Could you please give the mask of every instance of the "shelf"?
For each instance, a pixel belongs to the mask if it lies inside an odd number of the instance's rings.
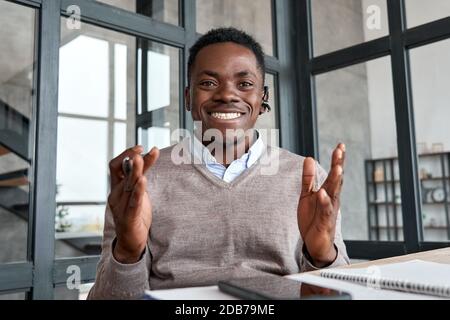
[[[385,184],[394,183],[398,183],[401,181],[397,180],[384,180],[380,181],[369,181],[368,184],[383,184],[387,183]]]
[[[393,204],[397,205],[401,205],[401,203],[393,202],[388,202],[382,201],[384,202],[369,202],[369,205],[395,205]]]
[[[441,181],[450,180],[450,177],[432,177],[430,178],[423,178],[419,180],[421,181]]]
[[[433,157],[445,155],[449,155],[450,153],[450,151],[443,151],[441,152],[433,152],[418,154],[418,157]],[[365,161],[370,162],[374,162],[393,161],[398,161],[398,157],[385,157],[387,158],[368,159]]]
[[[396,225],[400,221],[383,220],[380,226],[376,226],[373,222],[372,218],[375,213],[390,219],[390,215],[394,213],[394,220],[403,210],[402,195],[398,194],[402,182],[400,179],[398,170],[399,166],[398,158],[382,158],[378,159],[365,160],[366,200],[368,210],[369,228],[369,237],[372,238],[374,230],[378,233],[381,230],[389,235],[395,230],[396,235],[405,227]],[[419,187],[422,192],[422,196],[418,199],[421,203],[423,210],[444,213],[448,219],[450,204],[450,175],[448,165],[450,165],[450,152],[436,152],[419,155],[421,161],[418,166],[420,170],[416,174],[420,183]],[[450,232],[450,225],[445,224],[445,226],[436,223],[432,225],[427,220],[423,222],[423,230],[430,232]],[[441,202],[434,202],[435,199],[442,200]],[[434,192],[439,189],[438,193]]]
[[[399,202],[369,202],[369,205],[400,205],[403,203]],[[444,204],[450,205],[450,202],[422,202],[423,205],[446,205]]]
[[[434,152],[424,153],[417,155],[420,157],[428,157],[432,156],[433,157],[445,155],[449,154],[449,152],[441,151],[443,152]]]
[[[401,229],[404,227],[402,226],[383,226],[371,226],[371,229],[393,229],[398,228],[396,229]],[[449,229],[445,226],[423,226],[424,229],[433,229],[446,230]]]
[[[58,240],[74,239],[85,238],[100,238],[104,235],[102,233],[90,232],[56,232],[55,235],[55,239]]]
[[[432,177],[430,178],[423,178],[419,180],[421,181],[443,181],[450,180],[450,177]],[[398,183],[401,181],[399,180],[385,180],[381,181],[369,181],[366,183],[371,184],[383,184]]]

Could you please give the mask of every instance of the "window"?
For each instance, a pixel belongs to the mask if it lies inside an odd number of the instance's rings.
[[[169,46],[140,39],[137,53],[138,65],[138,97],[137,108],[138,144],[142,144],[145,150],[149,150],[155,146],[161,149],[169,146],[179,141],[172,140],[171,133],[180,127],[180,117],[179,94],[180,90],[179,77],[179,50]]]
[[[336,1],[298,1],[299,12],[310,17],[298,22],[302,39],[314,40],[311,49],[309,40],[300,42],[301,58],[305,60],[300,81],[302,107],[303,149],[305,154],[319,156],[322,162],[329,161],[327,151],[345,136],[351,144],[347,150],[346,177],[342,200],[343,230],[350,258],[371,259],[448,246],[449,234],[445,187],[448,172],[444,128],[445,113],[441,101],[446,101],[447,91],[443,87],[447,81],[445,58],[450,50],[446,39],[450,36],[449,18],[446,1],[427,2],[411,0],[397,1]],[[365,171],[361,170],[361,160],[351,154],[351,148],[359,147],[357,141],[363,141],[358,157],[365,158]],[[379,28],[374,25],[373,5],[379,9]],[[350,110],[344,122],[341,110]],[[345,209],[358,212],[345,217]],[[433,195],[439,200],[439,204],[431,203]],[[362,199],[367,202],[364,208]]]
[[[58,135],[57,188],[57,205],[55,226],[57,243],[55,255],[59,257],[78,256],[93,254],[100,254],[106,201],[109,191],[108,162],[126,149],[136,144],[136,122],[139,128],[145,128],[146,136],[138,135],[138,143],[142,143],[148,150],[155,146],[162,148],[171,145],[170,136],[171,130],[179,129],[179,54],[178,49],[141,39],[136,42],[134,37],[83,23],[82,29],[74,32],[66,27],[66,19],[62,19],[59,79]]]
[[[450,16],[450,2],[446,0],[434,0],[430,2],[419,0],[405,0],[406,19],[408,28],[414,27],[419,25]]]
[[[317,56],[367,41],[379,38],[388,35],[388,22],[387,15],[386,0],[357,0],[353,1],[343,0],[332,1],[324,0],[311,0],[313,43],[314,55]]]
[[[423,235],[425,241],[450,241],[450,138],[448,126],[448,119],[450,119],[450,111],[448,103],[450,96],[448,88],[450,81],[450,64],[448,60],[450,49],[450,40],[445,40],[411,50],[410,55],[413,103],[415,116],[415,127],[419,161],[419,176],[421,184],[422,202],[422,217]]]
[[[396,130],[390,57],[378,59],[319,75],[315,77],[317,100],[317,115],[320,161],[325,170],[329,171],[332,152],[339,142],[346,143],[345,182],[341,197],[342,229],[344,240],[403,240],[401,219],[402,221]]]
[[[178,25],[179,23],[179,7],[178,0],[96,0],[101,2],[129,11],[150,17],[156,20],[173,24]]]
[[[27,261],[27,247],[30,212],[30,187],[33,139],[32,120],[34,109],[34,73],[35,28],[36,10],[0,0],[0,50],[1,54],[0,65],[0,263],[20,261]]]

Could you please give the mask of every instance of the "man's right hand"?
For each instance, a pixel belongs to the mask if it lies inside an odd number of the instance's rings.
[[[115,227],[117,241],[113,253],[116,260],[121,263],[128,264],[137,262],[140,258],[146,246],[152,219],[152,206],[147,191],[147,180],[145,174],[147,170],[154,165],[159,156],[159,149],[153,148],[149,153],[142,157],[143,146],[135,146],[134,148],[128,149],[117,157],[110,161],[111,191],[108,198],[108,204],[113,216]],[[132,170],[127,177],[122,168],[122,162],[127,157],[131,158],[132,165]]]

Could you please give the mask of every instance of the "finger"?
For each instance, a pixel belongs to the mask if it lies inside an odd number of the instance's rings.
[[[339,197],[342,185],[343,177],[343,170],[341,165],[335,165],[331,170],[327,178],[322,187],[330,197],[334,200],[338,198]]]
[[[117,206],[123,199],[125,180],[122,179],[111,191],[108,197],[108,204],[111,210]]]
[[[153,147],[150,151],[150,152],[145,155],[144,158],[143,174],[145,174],[148,169],[153,166],[159,157],[159,150],[157,147]]]
[[[121,153],[121,154],[110,161],[109,164],[111,180],[111,189],[120,182],[120,180],[125,178],[125,176],[122,169],[122,162],[124,158],[128,157],[132,158],[133,156],[137,154],[141,154],[143,150],[143,147],[138,145],[132,148],[130,148]]]
[[[315,169],[315,162],[313,158],[309,157],[304,160],[303,166],[302,181],[301,199],[302,198],[312,192],[314,187]]]
[[[138,154],[133,157],[130,161],[132,165],[132,170],[129,174],[125,180],[126,180],[124,192],[131,192],[139,179],[143,174],[144,161],[142,155]]]
[[[346,154],[346,148],[345,144],[341,143],[338,145],[342,152],[342,156],[341,165],[344,169],[345,158]]]
[[[337,165],[341,165],[343,167],[344,160],[345,156],[345,145],[341,143],[340,142],[333,152],[332,156],[331,167],[332,168]]]
[[[146,194],[146,192],[147,180],[145,176],[141,176],[136,183],[130,197],[130,199],[128,203],[128,208],[129,208],[128,212],[131,216],[135,216],[139,211],[140,206],[141,206],[143,201]]]

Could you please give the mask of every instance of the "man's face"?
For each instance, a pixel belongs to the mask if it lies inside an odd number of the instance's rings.
[[[237,138],[227,137],[227,129],[241,129],[245,131],[254,127],[260,113],[265,110],[261,107],[264,92],[263,87],[263,76],[253,52],[246,47],[230,42],[209,45],[200,50],[191,71],[190,87],[185,91],[187,105],[191,110],[194,121],[201,121],[203,133],[209,129],[218,129],[229,143]]]

